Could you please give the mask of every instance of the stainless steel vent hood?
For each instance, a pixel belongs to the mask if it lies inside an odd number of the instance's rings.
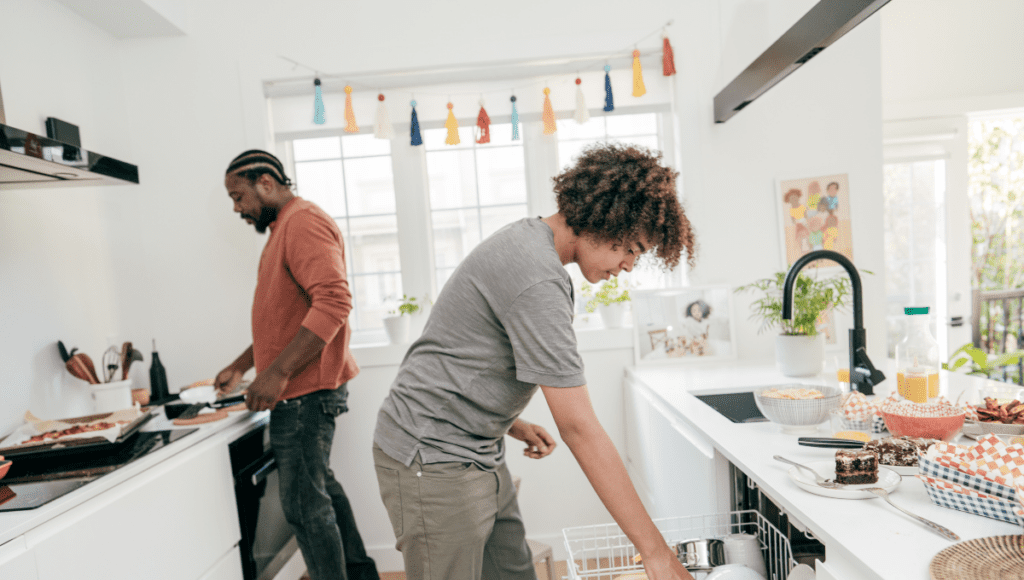
[[[714,97],[714,114],[716,123],[723,123],[783,79],[881,8],[891,0],[821,0],[740,74]]]
[[[139,184],[139,177],[137,166],[60,142],[6,125],[2,97],[0,93],[0,190],[78,186]]]

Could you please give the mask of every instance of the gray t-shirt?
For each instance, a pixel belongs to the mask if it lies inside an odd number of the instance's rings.
[[[374,440],[387,455],[410,466],[418,452],[423,463],[452,462],[473,462],[486,470],[496,470],[504,460],[504,435],[531,399],[539,384],[551,387],[575,387],[585,384],[584,371],[572,325],[574,308],[572,282],[555,249],[552,229],[538,218],[527,218],[505,226],[474,249],[453,273],[437,299],[422,335],[409,349],[379,413]]]

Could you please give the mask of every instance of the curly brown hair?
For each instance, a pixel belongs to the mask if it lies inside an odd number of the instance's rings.
[[[606,143],[600,143],[586,148],[572,166],[553,178],[558,209],[576,236],[585,235],[603,242],[633,243],[645,238],[651,245],[656,258],[663,261],[665,268],[671,269],[679,264],[682,250],[686,250],[688,264],[693,267],[697,248],[694,233],[677,197],[675,183],[678,172],[661,165],[662,153],[634,145]]]

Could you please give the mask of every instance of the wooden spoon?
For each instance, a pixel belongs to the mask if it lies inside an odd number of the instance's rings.
[[[99,384],[100,382],[96,373],[94,365],[91,359],[84,353],[76,353],[70,357],[66,364],[67,370],[74,376],[91,384]]]

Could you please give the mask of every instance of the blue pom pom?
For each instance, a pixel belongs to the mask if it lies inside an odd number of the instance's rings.
[[[417,106],[417,101],[413,100],[411,101],[410,102],[410,106],[415,107]]]
[[[610,65],[606,65],[604,66],[604,70],[607,74],[608,71],[609,73],[611,69]]]

